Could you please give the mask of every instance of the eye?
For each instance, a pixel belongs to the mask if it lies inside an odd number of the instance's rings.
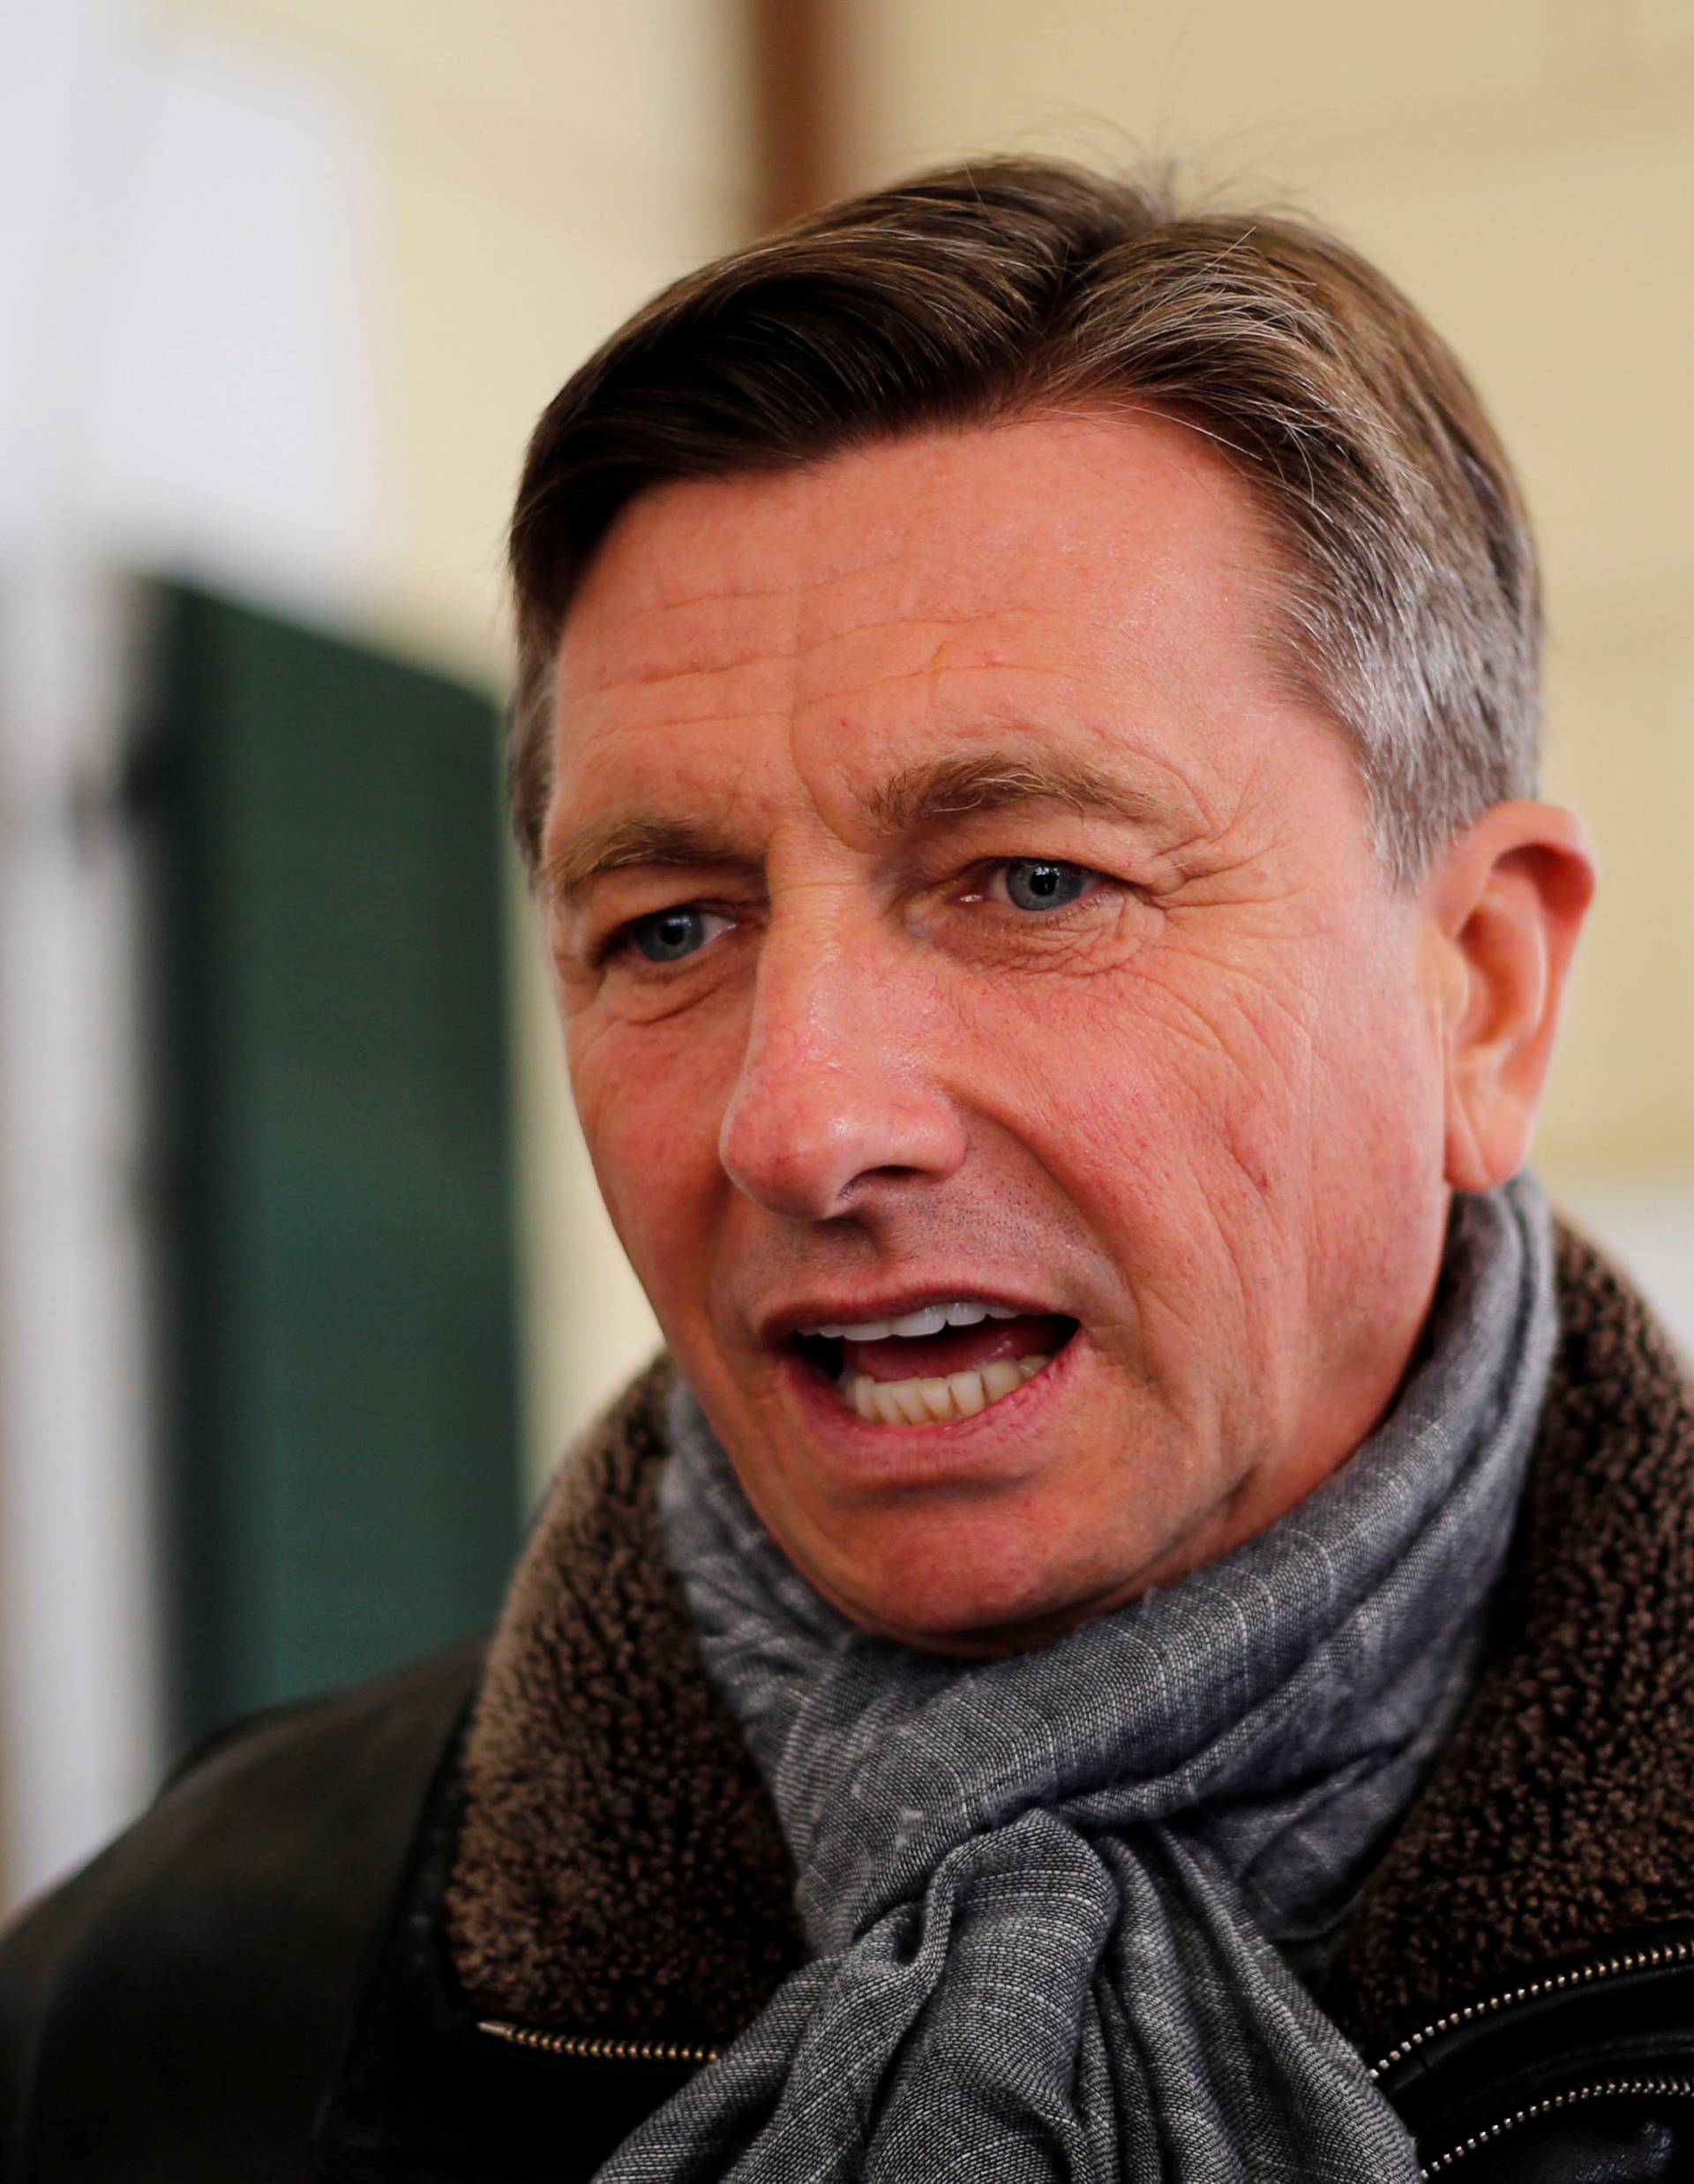
[[[1019,910],[1034,912],[1046,912],[1068,907],[1083,896],[1097,881],[1098,875],[1087,867],[1053,859],[1016,859],[1008,860],[1002,868],[1006,897]]]
[[[662,966],[686,959],[731,925],[731,919],[697,905],[686,904],[656,912],[632,921],[624,930],[623,938],[647,961]]]

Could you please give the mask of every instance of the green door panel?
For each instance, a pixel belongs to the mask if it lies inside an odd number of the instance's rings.
[[[519,1497],[497,718],[487,698],[417,668],[205,594],[181,589],[164,600],[153,744],[161,862],[171,1320],[176,1329],[169,1557],[174,1573],[183,1729],[193,1731],[247,1708],[377,1670],[473,1627],[492,1612],[513,1547]]]

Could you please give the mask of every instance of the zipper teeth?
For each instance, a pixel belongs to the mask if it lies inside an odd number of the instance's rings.
[[[1407,2038],[1369,2068],[1374,2081],[1434,2038],[1459,2025],[1496,2014],[1510,2006],[1556,1992],[1581,1986],[1630,1971],[1689,1961],[1694,1955],[1694,1940],[1683,1940],[1588,1963],[1572,1970],[1533,1981],[1443,2015]]]
[[[1694,1956],[1694,1941],[1682,1941],[1595,1962],[1543,1979],[1533,1980],[1450,2013],[1418,2030],[1369,2068],[1373,2081],[1443,2032],[1527,2000],[1635,1970],[1688,1961]],[[478,2022],[479,2031],[520,2047],[584,2060],[703,2064],[715,2060],[719,2051],[704,2045],[608,2038],[589,2038],[537,2030],[491,2018]],[[1662,2082],[1665,2090],[1694,2090],[1694,2082]],[[1522,2112],[1512,2121],[1521,2120],[1540,2109]]]
[[[498,2020],[483,2020],[477,2026],[481,2032],[526,2050],[546,2052],[581,2060],[702,2064],[716,2060],[718,2050],[687,2044],[612,2038],[589,2038],[539,2031]],[[1548,2097],[1512,2113],[1450,2149],[1420,2171],[1422,2178],[1434,2178],[1466,2156],[1526,2122],[1586,2099],[1623,2096],[1694,2098],[1694,2079],[1683,2076],[1604,2080]],[[1507,2000],[1570,1984],[1637,1963],[1672,1961],[1690,1955],[1692,1944],[1638,1958],[1614,1960],[1608,1965],[1585,1968],[1585,1975],[1563,1975],[1555,1981],[1535,1983],[1509,1997],[1497,1997],[1492,2007],[1503,2007]],[[1489,2006],[1480,2005],[1445,2022],[1457,2022]],[[1429,2037],[1440,2027],[1431,2026],[1419,2038]]]
[[[1694,2080],[1687,2077],[1613,2078],[1545,2098],[1504,2117],[1447,2151],[1420,2171],[1422,2178],[1434,2178],[1465,2157],[1525,2122],[1585,2100],[1615,2096],[1675,2097],[1694,2098]]]
[[[663,2041],[641,2041],[612,2038],[591,2038],[539,2031],[497,2019],[478,2021],[478,2031],[521,2048],[549,2053],[580,2060],[702,2064],[716,2060],[717,2049]]]

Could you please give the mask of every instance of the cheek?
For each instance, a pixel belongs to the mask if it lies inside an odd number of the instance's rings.
[[[1444,1212],[1440,1057],[1431,1044],[1415,979],[1391,949],[1360,947],[1353,961],[1334,963],[1275,1088],[1256,1100],[1245,1087],[1230,1107],[1229,1129],[1235,1165],[1244,1179],[1263,1190],[1264,1206],[1284,1263],[1304,1267],[1304,1287],[1337,1354],[1374,1340],[1395,1316],[1409,1268],[1420,1265]]]
[[[717,1143],[723,1102],[714,1098],[712,1069],[692,1039],[686,1056],[676,1050],[682,1036],[611,1024],[605,1026],[573,1025],[567,1043],[572,1085],[587,1148],[611,1223],[649,1295],[663,1285],[665,1270],[698,1241],[717,1190]]]
[[[1308,1107],[1312,1044],[1293,1006],[1201,962],[1150,966],[1070,996],[1056,1020],[995,1021],[995,1045],[984,1050],[984,1068],[1011,1092],[1001,1108],[1053,1170],[1106,1214],[1119,1213],[1137,1227],[1168,1206],[1190,1233],[1203,1217],[1272,1195]]]
[[[1060,1016],[999,1010],[993,1045],[978,1047],[978,1064],[1000,1115],[1064,1191],[1136,1289],[1154,1288],[1186,1317],[1220,1291],[1248,1309],[1275,1272],[1306,1264],[1321,1282],[1321,1260],[1353,1256],[1342,1237],[1360,1195],[1375,1198],[1375,1229],[1398,1226],[1382,1202],[1402,1192],[1411,1219],[1439,1152],[1439,1087],[1420,1035],[1421,1018],[1403,964],[1355,946],[1315,952],[1308,941],[1293,977],[1287,948],[1270,948],[1227,964],[1191,952],[1143,963],[1133,973],[1068,993]]]
[[[1264,1195],[1286,1201],[1290,1216],[1320,1223],[1360,1194],[1383,1187],[1391,1192],[1438,1159],[1441,1138],[1438,1058],[1428,1048],[1418,990],[1405,964],[1387,950],[1361,950],[1353,962],[1334,957],[1294,1005],[1286,994],[1277,1002],[1251,989],[1241,1009],[1252,1025],[1260,1066],[1236,1077],[1222,1107],[1231,1152],[1244,1179]]]

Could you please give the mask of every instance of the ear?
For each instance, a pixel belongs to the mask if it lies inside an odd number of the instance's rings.
[[[1495,806],[1451,844],[1425,883],[1423,899],[1437,957],[1445,1051],[1445,1175],[1452,1189],[1484,1192],[1515,1175],[1528,1156],[1575,944],[1597,881],[1596,867],[1580,823],[1570,812],[1539,802],[1516,801]]]

